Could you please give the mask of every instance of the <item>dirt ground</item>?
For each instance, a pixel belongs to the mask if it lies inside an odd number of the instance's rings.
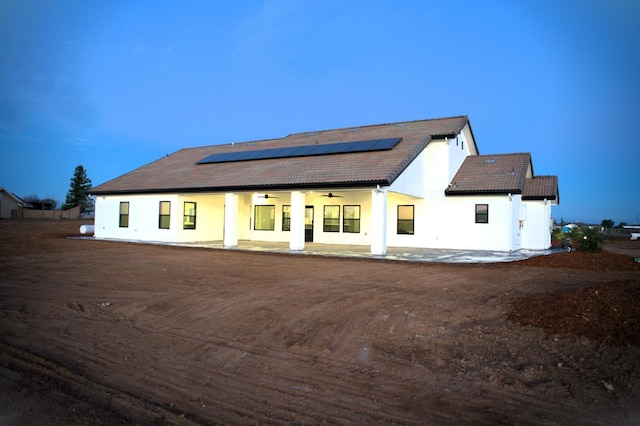
[[[604,253],[560,253],[512,263],[463,265],[416,263],[145,245],[70,238],[84,221],[0,221],[0,425],[240,424],[584,424],[640,424],[640,262],[640,241],[607,242]]]

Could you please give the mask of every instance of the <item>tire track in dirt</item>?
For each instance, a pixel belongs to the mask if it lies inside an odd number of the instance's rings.
[[[193,425],[197,424],[185,417],[162,408],[142,399],[135,395],[131,395],[98,382],[92,381],[55,362],[0,341],[0,362],[4,367],[14,371],[38,377],[40,381],[47,382],[52,386],[62,390],[68,395],[73,396],[108,411],[119,417],[112,419],[114,424],[125,421],[132,424],[146,424],[160,420],[176,425]]]

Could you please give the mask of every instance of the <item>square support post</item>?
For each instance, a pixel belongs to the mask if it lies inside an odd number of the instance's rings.
[[[238,213],[239,195],[232,193],[226,193],[225,198],[224,232],[224,241],[223,243],[225,247],[237,247],[238,243]]]
[[[290,241],[290,250],[295,251],[300,251],[304,249],[305,245],[305,193],[298,191],[292,191],[291,194]]]
[[[382,255],[386,254],[387,244],[386,245],[387,223],[387,194],[386,190],[378,189],[374,189],[372,192],[371,228],[370,232],[371,242],[371,254],[376,255]]]

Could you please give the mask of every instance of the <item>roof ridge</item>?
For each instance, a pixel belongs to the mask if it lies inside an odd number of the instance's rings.
[[[468,115],[457,115],[459,116],[442,117],[438,118],[422,119],[384,123],[362,125],[318,130],[310,130],[291,133],[283,137],[278,137],[263,139],[257,139],[246,141],[235,141],[216,144],[212,144],[193,147],[189,147],[181,148],[173,153],[176,153],[181,151],[214,147],[238,145],[246,146],[248,144],[272,141],[279,141],[284,140],[293,136],[315,133],[342,131],[353,129],[373,128],[385,126],[391,126],[403,124],[408,124],[426,122],[459,119],[465,119],[469,121]]]
[[[468,121],[469,119],[467,115],[460,115],[458,116],[442,117],[438,118],[422,119],[384,123],[370,124],[365,125],[349,126],[336,128],[317,130],[313,130],[297,132],[288,134],[286,137],[279,139],[284,139],[292,136],[313,133],[325,132],[342,131],[352,129],[372,128],[386,126],[390,126],[404,124],[409,124],[416,123],[433,121],[450,120],[463,118]]]
[[[531,156],[531,153],[529,152],[519,152],[515,153],[510,153],[490,154],[479,154],[473,157],[486,157],[493,156],[491,157],[500,156],[504,156],[523,155],[527,155]]]

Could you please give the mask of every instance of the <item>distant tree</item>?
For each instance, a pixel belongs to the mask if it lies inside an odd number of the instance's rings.
[[[620,223],[616,226],[619,228],[624,228],[622,227],[629,225],[625,222],[618,222]]]
[[[65,204],[63,205],[63,209],[69,209],[80,205],[81,213],[93,210],[93,201],[89,193],[92,188],[91,180],[89,179],[85,170],[81,164],[75,168],[73,177],[71,179],[70,188],[66,196]]]
[[[613,228],[614,226],[614,221],[610,219],[604,219],[606,220],[602,220],[601,225],[603,228],[608,229]]]
[[[53,209],[55,210],[59,203],[57,200],[51,197],[48,197],[41,200],[42,203],[51,205],[51,209]]]
[[[36,209],[55,210],[58,205],[58,201],[53,198],[54,197],[40,198],[35,194],[32,194],[22,197],[23,200],[35,206]]]

